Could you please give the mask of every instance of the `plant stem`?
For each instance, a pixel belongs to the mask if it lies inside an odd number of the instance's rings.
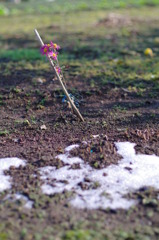
[[[69,101],[72,108],[76,114],[81,120],[82,121],[84,122],[84,119],[77,108],[74,103],[70,97],[66,88],[65,87],[61,78],[56,70],[55,66],[51,58],[52,57],[47,56],[48,59],[51,65],[51,66],[55,73],[64,92],[68,100]],[[37,30],[36,29],[34,30],[38,40],[39,40],[39,41],[42,47],[44,44]]]

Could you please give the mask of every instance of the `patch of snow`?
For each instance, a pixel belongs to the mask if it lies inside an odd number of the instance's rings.
[[[92,137],[96,139],[97,138],[99,137],[99,133],[98,135],[92,135]]]
[[[84,161],[78,157],[69,157],[69,152],[75,148],[77,148],[80,146],[77,144],[73,144],[75,145],[70,145],[69,147],[65,148],[65,154],[60,154],[55,158],[57,158],[64,162],[65,163],[72,164],[77,163],[81,163]]]
[[[78,145],[72,145],[65,149],[66,154],[61,154],[56,157],[60,159],[68,165],[58,169],[49,166],[47,167],[40,168],[41,178],[44,182],[42,189],[43,193],[48,194],[62,193],[64,191],[72,191],[75,193],[75,197],[69,201],[74,207],[81,208],[95,209],[100,208],[104,209],[108,208],[115,209],[120,208],[127,209],[136,204],[137,204],[137,201],[130,199],[126,199],[125,195],[131,192],[134,192],[142,187],[147,186],[152,186],[159,190],[159,157],[152,155],[136,154],[134,149],[135,145],[134,143],[126,142],[118,142],[116,145],[118,152],[123,158],[123,159],[119,161],[118,165],[111,165],[103,169],[99,170],[94,169],[88,164],[78,157],[71,158],[68,152]],[[71,167],[74,162],[80,164],[80,169],[72,169]],[[83,190],[80,186],[82,182],[88,185],[88,190]],[[92,188],[92,184],[96,185],[96,188]],[[85,179],[89,179],[89,181],[85,181]]]
[[[80,146],[78,144],[75,144],[71,145],[65,148],[65,151],[68,152],[69,152],[75,148],[78,148]]]
[[[25,202],[24,207],[30,209],[34,206],[33,205],[34,202],[30,200],[29,199],[28,197],[19,193],[18,193],[14,195],[16,200],[21,200]]]
[[[24,201],[24,208],[31,209],[33,206],[34,202],[30,200],[29,199],[28,197],[22,194],[18,193],[17,193],[13,195],[9,194],[4,198],[5,202],[7,200],[11,200],[9,201],[14,202],[17,200],[21,200]]]
[[[9,170],[10,167],[13,166],[17,168],[21,165],[23,166],[25,165],[25,161],[15,157],[11,158],[1,158],[0,161],[0,192],[2,192],[3,191],[11,188],[11,178],[10,176],[6,176],[4,173],[5,170]]]

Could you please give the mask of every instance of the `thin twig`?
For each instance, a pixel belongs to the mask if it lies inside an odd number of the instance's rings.
[[[69,101],[72,108],[78,117],[84,122],[84,119],[77,108],[76,107],[74,103],[70,97],[67,90],[64,85],[62,80],[58,73],[52,60],[51,57],[47,56],[48,59],[51,65],[51,66],[55,73],[64,92],[68,100]],[[38,40],[40,43],[42,47],[44,44],[37,30],[36,29],[34,30]]]

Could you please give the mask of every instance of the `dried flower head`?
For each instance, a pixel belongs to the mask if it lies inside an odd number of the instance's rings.
[[[61,71],[61,68],[57,66],[56,69],[56,70],[58,73],[59,75]]]

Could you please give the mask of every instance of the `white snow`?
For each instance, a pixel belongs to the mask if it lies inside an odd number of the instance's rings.
[[[72,145],[71,145],[66,148],[65,147],[65,151],[69,153],[69,152],[75,148],[78,148],[80,146],[78,144],[74,144]]]
[[[29,199],[28,197],[22,194],[18,193],[17,192],[14,196],[16,201],[17,200],[21,200],[24,201],[24,207],[30,209],[32,208],[34,202],[30,200]]]
[[[17,193],[12,195],[10,194],[9,194],[3,199],[4,201],[9,200],[12,202],[15,202],[17,200],[22,200],[24,203],[23,207],[29,209],[31,209],[33,206],[34,202],[30,200],[29,199],[28,197],[20,193]]]
[[[96,138],[100,137],[99,134],[97,135],[92,135],[92,137],[96,139]]]
[[[12,184],[12,179],[11,177],[4,174],[5,169],[6,170],[9,170],[10,167],[14,167],[18,168],[20,165],[25,166],[26,162],[27,161],[14,157],[12,158],[1,158],[0,161],[0,192],[10,189]],[[20,200],[24,201],[24,207],[27,208],[31,209],[33,205],[33,201],[30,200],[25,196],[19,193],[13,195],[9,194],[4,198],[4,201],[7,200],[13,201]]]
[[[11,158],[1,158],[0,161],[0,192],[2,192],[3,191],[11,188],[11,178],[10,176],[6,176],[4,173],[5,170],[9,170],[10,167],[13,166],[17,168],[21,165],[23,166],[25,165],[25,161],[15,157]]]
[[[77,144],[73,144],[75,145],[70,145],[69,147],[65,148],[65,154],[61,154],[56,157],[57,158],[64,162],[65,163],[72,164],[77,163],[81,163],[84,161],[78,157],[71,157],[70,159],[69,154],[69,152],[73,149],[79,147],[79,145]]]
[[[72,191],[75,193],[75,197],[69,200],[74,207],[81,208],[95,209],[100,208],[104,209],[108,208],[115,209],[120,208],[127,209],[132,206],[138,202],[131,199],[127,199],[125,195],[131,192],[134,192],[140,188],[146,186],[152,186],[159,190],[159,157],[152,155],[145,155],[141,154],[137,155],[134,149],[135,144],[128,142],[117,142],[116,145],[118,152],[123,158],[119,161],[118,165],[111,165],[101,170],[97,170],[93,168],[88,164],[84,163],[84,161],[78,157],[71,158],[68,152],[79,145],[71,145],[65,149],[65,154],[61,154],[56,157],[60,159],[67,165],[59,169],[49,166],[40,168],[41,178],[44,182],[42,189],[43,193],[48,194],[62,193],[64,191]],[[82,190],[79,184],[81,182],[89,185],[88,190]],[[80,163],[80,169],[72,169],[71,166],[74,163]],[[93,183],[100,186],[95,189],[91,187]],[[85,181],[86,178],[90,180]]]

